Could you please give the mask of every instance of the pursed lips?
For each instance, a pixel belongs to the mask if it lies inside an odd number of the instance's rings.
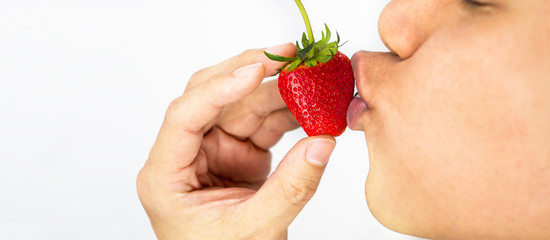
[[[360,130],[358,127],[358,122],[363,114],[364,113],[369,110],[369,108],[367,104],[361,97],[358,92],[352,100],[348,108],[347,113],[347,123],[351,130]]]
[[[346,117],[349,128],[353,130],[361,130],[359,125],[359,121],[364,113],[370,109],[369,106],[359,93],[357,92],[351,102],[347,110],[347,115]],[[356,79],[356,85],[358,90],[360,86],[359,81],[357,73],[361,71],[361,64],[360,64],[362,56],[359,54],[355,54],[352,59],[352,63]]]
[[[378,77],[387,78],[387,73],[393,71],[395,66],[403,60],[396,54],[389,52],[381,52],[359,51],[353,55],[351,60],[354,73],[356,86],[358,90],[358,94],[355,95],[348,108],[347,115],[347,123],[350,129],[355,130],[363,130],[360,121],[366,113],[371,112],[377,107],[374,98],[373,100],[374,83],[382,80]]]

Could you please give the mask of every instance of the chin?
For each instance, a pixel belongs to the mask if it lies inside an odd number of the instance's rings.
[[[389,200],[384,197],[383,189],[377,188],[377,183],[370,177],[368,177],[365,186],[365,194],[368,207],[371,213],[377,221],[387,228],[396,232],[409,235],[418,236],[410,225],[405,222],[403,217],[399,216],[392,208],[393,200]]]
[[[365,194],[368,207],[370,211],[377,221],[390,230],[400,233],[413,236],[432,239],[436,238],[441,239],[432,229],[438,228],[432,224],[437,221],[430,216],[427,212],[418,211],[418,209],[426,209],[422,205],[425,203],[417,197],[418,193],[413,189],[407,189],[407,186],[399,183],[403,179],[393,177],[400,173],[384,171],[386,166],[382,167],[372,163],[372,157],[369,172],[365,185]]]

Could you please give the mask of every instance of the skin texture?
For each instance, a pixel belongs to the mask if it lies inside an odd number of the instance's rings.
[[[484,6],[474,6],[458,0],[395,0],[388,4],[380,17],[379,30],[382,40],[393,53],[358,52],[352,59],[359,93],[370,107],[351,128],[364,131],[369,151],[370,170],[366,183],[366,197],[371,212],[385,226],[399,232],[432,239],[550,239],[550,109],[550,2],[543,0],[510,1],[504,0],[483,0]]]
[[[359,94],[371,106],[350,128],[365,131],[369,155],[370,167],[365,189],[367,202],[372,213],[384,226],[399,232],[432,239],[550,239],[550,67],[550,3],[545,0],[483,0],[483,6],[469,5],[462,0],[394,0],[383,11],[379,24],[380,36],[392,53],[358,52],[352,59]],[[273,82],[261,83],[264,78],[275,73],[280,64],[267,60],[260,49],[247,51],[236,57],[198,72],[192,77],[184,93],[171,104],[150,155],[137,180],[138,194],[159,239],[285,239],[288,226],[315,192],[335,142],[333,138],[324,136],[303,139],[292,148],[274,173],[268,178],[270,156],[269,150],[285,132],[298,127],[285,106]],[[266,50],[275,54],[290,56],[296,51],[292,43]],[[247,66],[247,75],[238,69]]]
[[[156,141],[145,165],[139,173],[137,179],[138,195],[150,219],[153,228],[159,240],[204,239],[286,239],[288,226],[313,196],[336,143],[334,138],[326,135],[306,138],[298,142],[288,153],[272,175],[268,177],[272,158],[269,150],[286,132],[299,126],[280,96],[276,80],[261,84],[264,78],[273,75],[284,64],[268,60],[263,53],[266,49],[246,50],[240,55],[214,66],[201,70],[192,76],[184,93],[170,104]],[[291,44],[284,44],[266,50],[271,53],[289,56],[296,53],[296,47]]]

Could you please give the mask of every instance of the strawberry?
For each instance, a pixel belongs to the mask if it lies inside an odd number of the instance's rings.
[[[308,34],[302,33],[302,47],[296,42],[298,50],[297,55],[291,58],[275,55],[265,52],[266,56],[272,60],[286,63],[279,74],[278,81],[279,90],[290,111],[296,118],[309,137],[326,134],[336,136],[341,135],[347,127],[346,118],[347,109],[353,97],[354,87],[354,75],[352,69],[351,62],[347,56],[338,51],[340,39],[339,34],[337,41],[328,43],[332,34],[325,23],[326,34],[322,32],[323,38],[315,43],[308,16],[300,0],[295,0],[305,21]]]

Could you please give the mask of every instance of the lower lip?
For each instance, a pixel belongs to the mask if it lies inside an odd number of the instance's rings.
[[[347,122],[349,127],[353,129],[363,114],[365,112],[370,109],[366,103],[361,97],[357,96],[355,97],[354,97],[349,106],[347,112]]]

